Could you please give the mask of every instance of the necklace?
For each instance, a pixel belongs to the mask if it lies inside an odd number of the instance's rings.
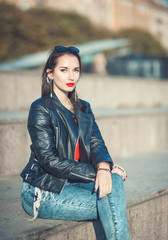
[[[70,100],[69,98],[68,102],[70,106],[69,110],[74,114],[74,107],[71,101]]]

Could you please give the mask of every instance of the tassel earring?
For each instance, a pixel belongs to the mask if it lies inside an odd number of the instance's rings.
[[[50,97],[54,96],[53,95],[52,93],[53,89],[53,79],[52,79],[47,76],[46,79],[47,84],[50,85]]]
[[[53,97],[53,92],[52,94],[53,90],[53,79],[51,79],[51,81],[50,86],[51,84],[50,89],[50,97]]]
[[[76,89],[76,87],[74,93],[75,97],[74,98],[76,103],[77,96]]]
[[[50,84],[52,79],[50,79],[47,75],[46,80],[47,84]]]

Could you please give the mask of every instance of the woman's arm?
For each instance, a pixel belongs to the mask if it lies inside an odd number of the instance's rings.
[[[95,190],[96,192],[99,188],[99,198],[102,198],[111,192],[112,188],[112,182],[111,173],[115,173],[119,175],[125,180],[126,176],[126,173],[124,169],[120,166],[116,164],[113,164],[113,162],[109,154],[102,137],[99,129],[95,121],[94,114],[93,116],[93,120],[94,118],[93,124],[91,138],[91,156],[92,162],[95,168],[97,168],[97,172],[95,184]],[[91,108],[89,110],[91,114],[93,114]]]
[[[45,171],[52,175],[60,178],[77,180],[90,181],[94,181],[96,174],[94,169],[92,165],[87,163],[75,162],[74,160],[66,159],[58,155],[58,151],[56,148],[55,136],[54,135],[51,123],[51,117],[48,109],[42,104],[37,101],[35,101],[31,106],[28,119],[28,128],[34,150],[40,164]]]
[[[99,198],[103,198],[106,195],[110,193],[112,188],[112,184],[111,171],[113,166],[113,162],[106,147],[103,139],[101,135],[100,131],[93,115],[93,124],[91,136],[91,156],[92,162],[95,168],[100,169],[97,172],[95,184],[95,190],[96,192],[99,188]],[[91,108],[90,109],[90,113],[93,114]],[[102,169],[107,169],[110,171],[106,171]]]

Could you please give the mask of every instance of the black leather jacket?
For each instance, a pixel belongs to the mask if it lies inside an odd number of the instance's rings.
[[[95,180],[97,164],[103,161],[110,162],[112,168],[113,163],[105,145],[88,102],[82,101],[85,106],[85,110],[80,109],[76,110],[76,117],[78,125],[78,129],[74,123],[74,115],[67,109],[63,106],[55,94],[53,92],[53,97],[47,96],[40,98],[31,104],[28,120],[28,130],[32,141],[31,150],[31,155],[28,163],[21,174],[23,180],[41,189],[57,193],[60,193],[66,181],[82,181],[86,182]],[[78,162],[74,161],[75,145],[79,137],[80,153],[80,159]]]

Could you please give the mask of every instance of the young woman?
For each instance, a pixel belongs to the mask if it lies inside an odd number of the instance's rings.
[[[114,165],[112,160],[105,145],[91,109],[89,103],[78,98],[76,92],[76,86],[79,80],[81,73],[81,61],[78,48],[70,47],[56,46],[51,53],[44,68],[42,76],[42,97],[33,102],[30,109],[28,120],[28,130],[32,141],[30,158],[28,163],[21,174],[23,179],[22,192],[22,205],[24,209],[29,215],[40,218],[74,220],[77,221],[95,219],[100,218],[107,240],[129,240],[128,224],[127,223],[125,194],[123,185],[126,175],[124,169],[117,165]]]

